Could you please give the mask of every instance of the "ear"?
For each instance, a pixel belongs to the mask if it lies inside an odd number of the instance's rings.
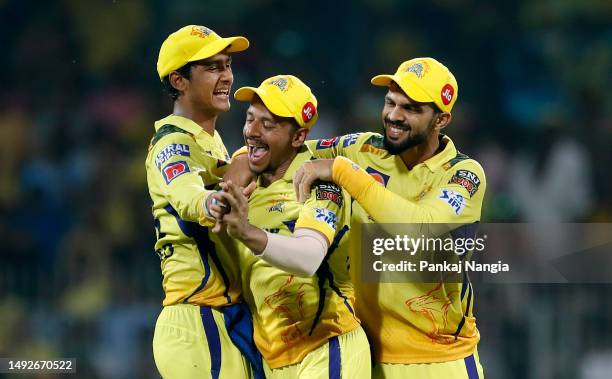
[[[306,139],[309,132],[309,129],[305,128],[299,128],[294,134],[292,140],[292,147],[298,148],[302,146],[304,143]]]
[[[178,71],[174,71],[169,74],[168,80],[169,78],[169,82],[172,86],[173,87],[180,92],[185,91],[189,84],[189,80],[184,77],[177,72]]]
[[[443,112],[437,115],[436,114],[436,119],[434,123],[434,128],[439,131],[440,130],[444,128],[448,125],[449,125],[452,120],[452,114],[448,112]]]

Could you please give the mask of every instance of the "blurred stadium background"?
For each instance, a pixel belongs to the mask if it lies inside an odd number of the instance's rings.
[[[312,87],[320,102],[320,122],[314,129],[315,137],[328,137],[349,132],[380,129],[380,112],[384,91],[368,84],[374,74],[394,71],[401,61],[418,56],[435,56],[457,75],[460,91],[453,122],[447,131],[463,151],[481,161],[489,179],[483,222],[610,222],[612,218],[612,95],[612,2],[603,0],[488,1],[462,0],[403,1],[385,0],[285,2],[268,0],[210,1],[0,1],[0,45],[4,51],[0,73],[0,233],[4,247],[0,256],[0,357],[46,358],[78,357],[78,378],[158,378],[151,354],[152,331],[162,297],[158,259],[153,250],[154,232],[143,164],[154,121],[171,112],[170,100],[162,93],[155,69],[159,45],[168,34],[186,24],[203,24],[223,35],[245,35],[251,42],[251,49],[234,57],[235,89],[278,73],[296,74]],[[476,289],[476,313],[482,338],[479,350],[487,378],[609,378],[612,367],[612,286],[604,284],[542,285],[488,284]],[[245,106],[234,103],[231,113],[221,117],[218,126],[230,151],[240,146]]]

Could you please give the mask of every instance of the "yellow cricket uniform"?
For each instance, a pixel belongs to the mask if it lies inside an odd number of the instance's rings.
[[[307,160],[312,158],[312,154],[304,147],[294,159],[284,176],[267,187],[258,187],[250,197],[249,222],[269,232],[291,235],[296,228],[308,228],[322,233],[327,239],[330,246],[322,263],[313,277],[299,277],[281,270],[251,254],[245,254],[241,262],[245,298],[253,313],[255,341],[267,364],[269,377],[306,377],[310,378],[329,377],[343,377],[370,377],[369,348],[365,334],[357,332],[349,338],[348,333],[361,329],[359,320],[354,315],[354,294],[349,275],[349,262],[346,247],[350,204],[346,204],[343,193],[336,185],[329,183],[320,183],[313,188],[311,198],[304,204],[299,203],[294,192],[292,178],[296,170]],[[320,359],[320,348],[329,354],[326,359]],[[361,359],[361,364],[352,363],[352,358]],[[347,345],[343,352],[342,344]]]
[[[225,327],[233,318],[244,316],[248,311],[241,302],[241,287],[238,263],[239,245],[225,233],[215,234],[207,228],[213,224],[205,218],[202,204],[207,193],[219,182],[228,164],[229,156],[218,133],[209,134],[193,121],[179,116],[171,115],[155,123],[155,134],[151,141],[146,163],[147,177],[157,235],[155,250],[161,260],[162,284],[165,295],[163,302],[164,308],[157,321],[153,345],[156,364],[164,378],[194,377],[210,371],[212,377],[248,377],[248,365],[234,344],[241,344],[234,339],[232,330],[242,328],[250,330],[251,326],[244,324],[231,330]]]
[[[474,160],[458,152],[450,138],[441,135],[442,151],[409,170],[398,155],[391,155],[384,148],[382,135],[375,133],[358,133],[329,139],[307,142],[316,157],[331,158],[341,155],[354,161],[370,175],[364,179],[348,160],[334,162],[334,181],[348,190],[359,203],[354,202],[351,224],[353,234],[350,239],[352,255],[360,252],[359,224],[372,222],[387,223],[444,223],[471,224],[479,221],[486,184],[482,167]],[[360,279],[359,259],[353,259],[352,272],[356,290],[356,309],[373,346],[374,361],[387,364],[419,364],[465,360],[465,371],[475,379],[480,365],[473,357],[480,337],[473,313],[473,288],[466,275],[462,283],[363,283]]]

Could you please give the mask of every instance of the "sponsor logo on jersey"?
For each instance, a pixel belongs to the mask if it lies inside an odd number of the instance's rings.
[[[471,197],[476,193],[478,189],[480,184],[480,180],[476,174],[468,170],[459,170],[450,178],[449,184],[457,184],[463,187],[467,190]]]
[[[343,147],[347,147],[352,145],[356,143],[358,138],[362,133],[351,133],[353,134],[349,134],[344,137]]]
[[[313,208],[314,214],[315,219],[319,221],[325,222],[327,224],[334,230],[336,230],[337,217],[336,214],[332,211],[328,209],[324,208]]]
[[[167,160],[173,156],[178,156],[176,155],[185,156],[190,156],[190,146],[185,144],[177,144],[173,143],[163,148],[157,155],[155,159],[155,163],[158,169],[160,168],[162,164],[166,162]]]
[[[339,141],[340,137],[332,137],[334,138],[325,139],[321,139],[317,141],[316,149],[318,150],[322,149],[325,149],[337,146],[337,145]]]
[[[390,177],[389,175],[386,175],[379,171],[371,167],[367,167],[366,170],[375,180],[385,187],[386,187]]]
[[[450,206],[457,215],[461,214],[465,206],[465,200],[462,195],[451,190],[446,189],[442,189],[439,198],[440,199],[450,205]]]
[[[190,171],[187,162],[183,161],[179,161],[170,163],[163,168],[162,171],[163,176],[167,185],[176,178]]]
[[[284,201],[282,202],[278,202],[274,204],[269,208],[268,207],[268,212],[278,212],[282,213],[284,210],[285,203]]]
[[[333,184],[329,183],[319,183],[316,187],[316,200],[325,200],[334,202],[338,207],[342,207],[343,201],[343,197],[341,191],[339,187]]]

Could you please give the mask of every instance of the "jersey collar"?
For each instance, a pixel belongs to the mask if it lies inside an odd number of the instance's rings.
[[[443,164],[454,158],[457,154],[457,151],[453,142],[447,135],[441,134],[440,137],[440,143],[443,144],[445,143],[446,145],[442,151],[436,154],[423,162],[423,164],[427,167],[433,172],[440,168]]]
[[[192,120],[181,116],[173,115],[168,116],[155,122],[155,129],[156,131],[162,126],[166,124],[170,124],[180,128],[195,136],[204,131],[202,128]]]

